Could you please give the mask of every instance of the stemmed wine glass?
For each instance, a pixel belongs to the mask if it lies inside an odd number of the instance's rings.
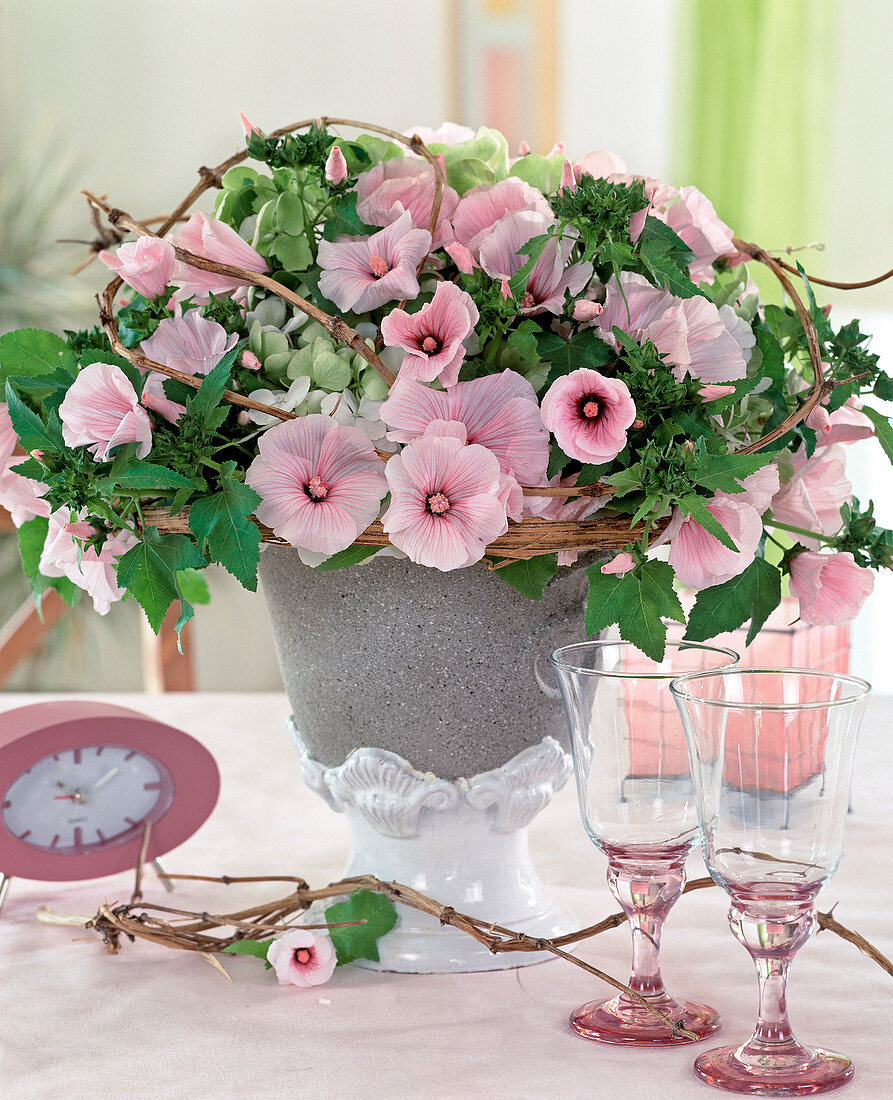
[[[870,686],[859,678],[801,669],[747,669],[686,675],[670,685],[684,723],[697,795],[706,862],[712,877],[731,897],[729,920],[733,933],[755,960],[759,984],[759,1010],[754,1034],[744,1044],[707,1051],[695,1061],[695,1073],[708,1084],[732,1092],[794,1096],[828,1091],[844,1085],[853,1073],[852,1063],[845,1056],[799,1043],[792,1034],[786,1011],[786,980],[791,959],[816,927],[815,895],[834,872],[840,859],[856,739]]]
[[[661,976],[659,952],[662,926],[685,883],[685,861],[698,837],[697,814],[684,736],[668,685],[679,673],[733,667],[740,658],[731,650],[689,643],[667,644],[664,660],[655,663],[630,644],[622,641],[591,641],[559,648],[551,656],[563,698],[570,733],[581,816],[590,839],[608,858],[608,884],[627,916],[632,936],[633,956],[629,987],[700,1040],[720,1028],[718,1013],[707,1005],[687,1001],[680,1004],[666,993]],[[586,1003],[571,1013],[571,1028],[586,1038],[617,1044],[671,1044],[694,1041],[671,1028],[625,992],[611,999]]]

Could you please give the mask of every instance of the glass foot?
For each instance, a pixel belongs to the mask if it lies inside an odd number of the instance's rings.
[[[711,1086],[731,1092],[754,1095],[796,1096],[822,1093],[841,1087],[851,1079],[854,1072],[852,1062],[843,1055],[821,1049],[792,1044],[790,1053],[765,1053],[759,1056],[741,1057],[742,1048],[728,1046],[707,1051],[696,1058],[694,1070],[699,1079]]]
[[[623,994],[609,1000],[588,1002],[576,1009],[570,1016],[570,1026],[578,1034],[588,1039],[612,1044],[677,1045],[699,1041],[715,1033],[721,1026],[720,1016],[712,1007],[689,1002],[679,1003],[668,997],[657,999],[653,1002],[657,1008],[697,1036],[696,1040],[677,1035],[650,1012]]]

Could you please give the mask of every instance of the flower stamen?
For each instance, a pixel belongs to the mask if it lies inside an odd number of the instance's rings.
[[[369,263],[372,274],[379,279],[385,276],[391,270],[386,260],[379,255],[371,255]]]
[[[601,409],[601,404],[594,395],[589,395],[580,402],[580,408],[583,416],[587,419],[596,419],[600,415]]]
[[[432,336],[428,334],[421,343],[421,348],[426,354],[430,355],[440,351],[440,343]]]
[[[329,487],[323,479],[319,475],[315,475],[309,479],[305,489],[306,494],[313,502],[319,502],[325,499],[329,491]]]
[[[426,510],[434,515],[440,516],[445,514],[450,508],[450,502],[447,496],[441,492],[437,492],[428,496],[426,504]]]
[[[312,952],[306,948],[299,948],[294,951],[294,958],[297,963],[303,966],[308,964],[312,958]]]

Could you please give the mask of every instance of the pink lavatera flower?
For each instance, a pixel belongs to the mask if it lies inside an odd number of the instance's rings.
[[[675,508],[670,524],[661,537],[659,542],[670,541],[669,562],[682,584],[699,590],[722,583],[741,573],[753,562],[763,531],[759,512],[739,495],[735,496],[719,493],[706,506],[708,510],[727,532],[737,547],[737,551],[730,550],[691,517],[684,518]]]
[[[329,937],[307,929],[294,929],[271,941],[266,957],[276,974],[280,985],[289,984],[304,988],[322,985],[330,979],[337,964],[336,950]]]
[[[453,241],[445,246],[445,250],[456,265],[459,271],[464,274],[472,274],[475,269],[479,266],[473,254],[465,245],[461,244],[457,241]]]
[[[617,175],[622,176],[626,174],[627,168],[625,161],[616,154],[608,150],[601,149],[591,151],[580,158],[574,165],[575,176],[578,182],[585,175],[589,175],[599,178],[605,178]]]
[[[464,425],[469,443],[483,445],[496,456],[502,469],[523,485],[539,485],[544,483],[549,454],[549,437],[541,419],[536,395],[530,383],[515,371],[505,370],[499,374],[486,376],[458,383],[445,391],[436,390],[399,376],[379,412],[381,419],[389,426],[388,439],[401,443],[409,443],[423,435],[433,421],[457,421]]]
[[[603,339],[613,347],[617,346],[611,331],[616,325],[640,344],[650,339],[671,367],[678,382],[690,375],[707,383],[721,383],[743,378],[755,338],[750,327],[727,305],[720,309],[701,296],[682,300],[652,285],[640,274],[622,272],[619,285],[615,275],[607,282],[604,309],[596,321]]]
[[[719,218],[710,200],[694,186],[680,189],[678,202],[668,206],[660,216],[688,246],[696,256],[689,266],[690,276],[694,282],[714,281],[713,263],[720,258],[737,253],[733,241],[734,235],[730,227]]]
[[[469,127],[448,121],[444,121],[436,130],[426,126],[411,127],[403,132],[406,137],[418,136],[428,146],[440,144],[450,146],[471,140],[475,135],[475,131]]]
[[[627,433],[636,416],[635,404],[626,385],[619,378],[609,378],[592,369],[580,368],[555,380],[543,398],[541,412],[544,425],[554,434],[559,446],[568,456],[581,462],[598,464],[614,459],[626,445]]]
[[[176,423],[186,410],[185,406],[168,398],[164,390],[164,378],[161,374],[154,371],[147,371],[140,402],[147,408],[161,416],[170,423]]]
[[[773,516],[778,522],[826,535],[836,534],[842,523],[840,512],[842,505],[852,500],[852,485],[845,475],[846,455],[841,444],[830,444],[817,449],[812,458],[807,459],[804,448],[800,448],[793,457],[794,474],[774,497],[771,504]],[[798,540],[809,546],[818,545],[812,539],[799,535]]]
[[[383,465],[367,435],[358,428],[339,424],[327,415],[314,414],[277,425],[259,437],[257,456],[248,468],[245,482],[263,498],[256,511],[257,518],[293,546],[329,555],[344,549],[378,516],[380,504],[388,489]]]
[[[368,225],[387,226],[405,211],[409,213],[414,227],[428,230],[434,201],[436,172],[428,161],[411,157],[396,157],[380,163],[358,177],[356,188],[358,195],[357,214]],[[436,249],[453,240],[454,236],[450,219],[459,202],[458,193],[451,187],[445,184],[431,247]]]
[[[201,212],[194,212],[174,237],[176,245],[202,258],[237,267],[253,272],[264,273],[269,270],[267,261],[228,225]],[[197,302],[207,302],[210,294],[220,295],[229,294],[246,285],[245,280],[215,273],[180,263],[172,281],[179,289],[180,299],[194,297]]]
[[[399,217],[380,231],[368,237],[346,237],[334,242],[320,241],[317,259],[322,270],[319,284],[321,292],[343,311],[367,312],[393,300],[406,299],[411,300],[419,295],[419,287],[416,269],[431,248],[431,235],[427,230],[414,228],[410,212],[404,211]]]
[[[48,577],[66,577],[91,597],[96,611],[102,615],[107,614],[112,604],[123,598],[125,590],[117,585],[116,566],[120,557],[138,543],[138,539],[127,530],[108,536],[98,552],[94,546],[87,547],[84,541],[96,533],[96,529],[84,521],[84,512],[79,513],[76,521],[72,522],[70,510],[63,508],[50,514],[48,531],[39,563],[39,572]]]
[[[59,410],[64,441],[68,447],[87,446],[95,461],[104,461],[114,447],[136,441],[139,445],[137,452],[139,458],[144,458],[150,451],[152,444],[152,425],[149,415],[140,403],[133,385],[119,365],[97,362],[84,366],[68,390]]]
[[[382,519],[383,526],[393,544],[416,563],[446,571],[471,565],[482,558],[488,544],[506,532],[508,525],[501,468],[496,456],[480,445],[467,445],[447,428],[435,424],[425,436],[409,444],[387,464],[386,474],[391,493],[391,502]]]
[[[621,552],[608,562],[601,566],[600,571],[603,574],[624,575],[632,570],[635,564],[632,555],[628,552]]]
[[[0,401],[0,506],[9,512],[16,527],[38,516],[50,516],[49,504],[42,499],[48,487],[32,479],[24,477],[14,471],[15,466],[27,459],[26,455],[15,456],[18,439],[9,417],[7,405]]]
[[[236,343],[238,339],[238,333],[228,333],[218,322],[202,317],[198,309],[190,309],[181,315],[162,320],[152,336],[141,342],[140,351],[153,361],[191,375],[207,375]]]
[[[324,172],[327,182],[332,185],[337,185],[343,182],[347,177],[347,164],[343,154],[339,146],[335,144],[332,148],[326,161]]]
[[[476,258],[483,242],[496,226],[507,214],[523,211],[539,214],[543,219],[552,220],[552,211],[544,195],[538,190],[517,177],[510,177],[494,184],[485,184],[470,189],[461,198],[452,218],[456,240],[470,250]]]
[[[872,572],[859,566],[851,553],[822,553],[806,551],[795,556],[790,562],[790,593],[799,600],[801,620],[816,625],[840,625],[855,618],[874,586],[874,576]]]
[[[381,334],[386,346],[405,349],[406,354],[400,367],[400,377],[429,382],[439,379],[445,387],[455,386],[465,353],[464,342],[473,332],[479,316],[478,310],[471,296],[451,282],[442,282],[437,285],[433,299],[412,316],[401,309],[392,310],[381,322]]]
[[[99,258],[126,283],[144,297],[151,299],[161,295],[171,283],[178,266],[174,249],[169,242],[157,237],[143,236],[132,242],[122,244],[113,254],[105,250],[99,252]]]
[[[824,446],[837,443],[848,444],[874,435],[874,425],[865,414],[860,411],[861,405],[856,398],[852,398],[829,415],[821,405],[814,412],[822,411],[827,419],[827,427],[823,418],[821,422],[822,426],[818,429],[817,446]],[[806,423],[810,426],[815,427],[808,416]]]

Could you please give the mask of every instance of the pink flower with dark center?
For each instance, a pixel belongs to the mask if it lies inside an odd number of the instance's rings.
[[[852,553],[821,553],[806,551],[795,556],[790,562],[790,593],[800,601],[800,617],[806,622],[816,625],[840,625],[855,618],[874,586],[874,576],[871,571],[857,565]]]
[[[39,572],[48,577],[66,577],[91,597],[96,611],[105,616],[113,603],[122,599],[126,591],[117,584],[116,566],[120,557],[138,543],[138,539],[128,531],[121,531],[107,537],[100,550],[85,545],[85,540],[97,533],[95,528],[83,521],[85,512],[78,513],[77,522],[71,523],[69,509],[61,508],[50,514],[48,531],[39,563]]]
[[[269,270],[267,261],[234,230],[223,222],[195,211],[175,236],[175,244],[199,257],[253,272],[264,273]],[[207,302],[210,294],[219,295],[229,294],[247,284],[244,279],[222,275],[180,263],[172,281],[180,289],[179,298],[194,297],[197,302]]]
[[[245,482],[263,498],[256,511],[257,518],[293,546],[330,555],[346,548],[377,518],[381,501],[388,489],[383,465],[368,437],[358,428],[338,424],[329,416],[314,414],[277,425],[260,435],[257,456],[248,468]]]
[[[133,385],[119,365],[97,362],[84,366],[68,390],[59,408],[63,438],[68,447],[87,446],[95,461],[104,461],[113,448],[126,443],[139,442],[138,457],[143,459],[152,447],[152,425],[148,414],[140,403]]]
[[[142,341],[140,351],[153,361],[191,375],[207,375],[239,339],[237,333],[228,334],[221,324],[202,316],[198,309],[189,309],[182,315],[162,320],[152,336]]]
[[[808,459],[802,446],[793,456],[794,474],[774,497],[771,503],[773,516],[778,522],[828,535],[836,534],[842,523],[840,512],[842,505],[852,500],[852,485],[845,476],[846,456],[841,444],[831,444],[817,449],[812,458]],[[803,536],[798,536],[799,541],[811,546],[818,544]]]
[[[611,331],[616,325],[641,344],[650,339],[671,367],[677,380],[682,381],[687,374],[708,383],[728,382],[746,376],[746,367],[755,338],[749,325],[738,317],[729,306],[719,309],[702,296],[682,300],[652,285],[640,274],[622,272],[619,286],[615,275],[607,282],[604,310],[596,322],[603,339],[613,347],[617,346]]]
[[[41,483],[16,473],[13,467],[27,460],[27,455],[15,456],[18,438],[11,422],[6,404],[0,401],[0,505],[9,512],[16,528],[38,516],[50,516],[49,504],[42,499],[48,487]]]
[[[391,504],[381,520],[391,542],[414,562],[445,571],[470,565],[482,558],[488,544],[508,530],[506,503],[500,497],[504,488],[499,462],[493,454],[480,445],[463,445],[462,439],[435,424],[425,436],[409,444],[387,463],[386,474],[391,493]]]
[[[144,297],[151,299],[163,294],[170,283],[178,266],[173,246],[159,237],[143,236],[134,241],[121,245],[114,254],[104,250],[99,252],[99,258],[126,283]]]
[[[387,226],[405,211],[409,213],[414,226],[419,229],[429,229],[435,191],[435,169],[429,162],[413,157],[396,158],[381,162],[358,177],[356,187],[358,195],[357,214],[368,225]],[[453,239],[454,235],[450,219],[459,201],[458,193],[451,187],[445,184],[431,247],[437,249]],[[441,169],[444,161],[440,157]]]
[[[549,204],[542,192],[516,177],[511,177],[494,184],[485,184],[470,189],[463,195],[453,215],[453,227],[457,241],[467,247],[476,258],[484,241],[507,214],[523,211],[534,213],[551,223],[553,216]]]
[[[694,282],[714,281],[713,261],[737,251],[733,243],[734,233],[719,217],[709,199],[694,186],[683,187],[679,193],[679,201],[667,207],[661,218],[688,246],[696,256],[689,266],[690,276]]]
[[[483,445],[496,456],[503,470],[523,485],[543,485],[549,456],[549,437],[541,419],[536,395],[530,383],[515,371],[505,370],[499,374],[489,375],[459,383],[445,391],[436,390],[399,376],[379,412],[380,417],[389,427],[388,439],[402,443],[408,443],[422,436],[433,421],[457,421],[464,425],[469,443]]]
[[[337,964],[336,951],[330,938],[310,930],[296,928],[271,941],[266,958],[273,968],[281,985],[290,984],[300,987],[311,987],[324,984],[330,979]]]
[[[325,165],[325,177],[328,183],[332,185],[337,185],[343,182],[347,177],[347,164],[339,145],[334,145],[331,150]]]
[[[543,398],[541,411],[543,423],[554,434],[559,446],[571,458],[587,463],[599,464],[613,459],[626,446],[627,432],[635,419],[635,405],[627,387],[620,379],[608,378],[593,369],[581,368],[555,380]]]
[[[572,296],[580,293],[592,275],[593,267],[589,261],[582,261],[566,266],[574,241],[565,235],[560,242],[554,235],[545,245],[528,278],[526,289],[520,304],[520,314],[532,315],[548,311],[559,315],[564,309],[566,293]],[[505,215],[482,241],[479,251],[481,268],[494,279],[509,280],[527,261],[527,256],[519,251],[529,240],[545,233],[556,224],[554,219],[534,211],[522,210]]]
[[[400,377],[429,382],[438,378],[445,387],[455,385],[465,353],[464,341],[473,331],[480,315],[472,297],[450,281],[437,284],[433,300],[411,315],[400,309],[393,310],[381,321],[381,333],[385,344],[390,347],[401,348],[407,352],[400,366]]]
[[[396,219],[380,231],[368,237],[344,237],[335,242],[319,241],[318,261],[322,271],[319,286],[323,295],[335,303],[340,310],[361,313],[370,311],[390,301],[401,299],[413,300],[420,293],[416,269],[430,249],[431,237],[427,230],[414,228],[410,213],[405,211]]]

